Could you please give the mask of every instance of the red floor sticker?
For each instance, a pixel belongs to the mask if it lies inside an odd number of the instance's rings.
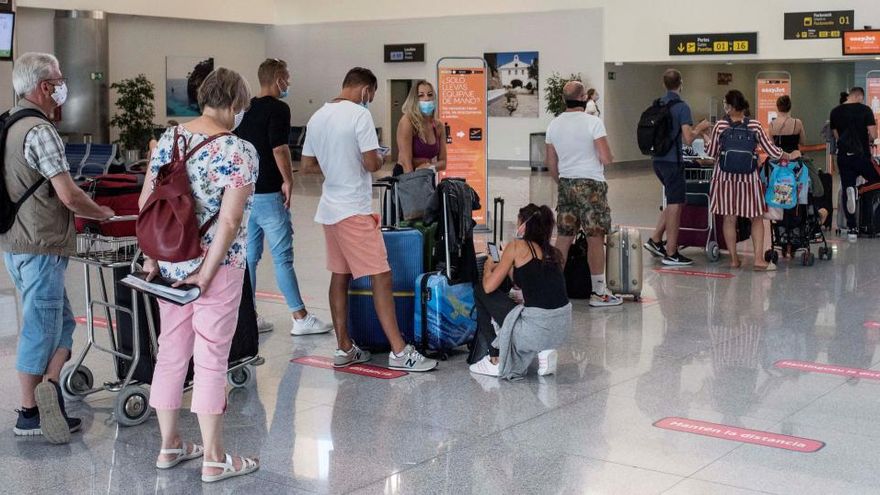
[[[654,423],[655,427],[669,430],[689,433],[716,438],[793,451],[805,453],[813,453],[824,447],[825,443],[820,441],[769,432],[748,429],[702,421],[676,417],[668,417]]]
[[[775,362],[775,367],[783,369],[792,369],[801,371],[842,376],[850,378],[858,378],[874,380],[880,380],[880,371],[845,367],[819,363],[793,360],[783,360]]]
[[[864,328],[871,329],[880,329],[880,322],[876,321],[867,321],[863,323]]]
[[[734,278],[735,275],[728,273],[723,273],[689,270],[665,268],[657,268],[653,271],[664,274],[671,274],[687,276],[721,279],[727,279]]]
[[[98,317],[94,317],[94,324],[95,328],[107,328],[108,324],[106,319]],[[76,323],[80,325],[87,325],[87,318],[84,316],[76,316],[75,319]]]
[[[293,359],[290,362],[319,368],[330,369],[340,372],[372,377],[382,379],[393,379],[408,375],[407,372],[395,370],[367,364],[357,364],[342,368],[334,368],[332,364],[333,360],[329,358],[317,356],[307,356],[299,358]]]

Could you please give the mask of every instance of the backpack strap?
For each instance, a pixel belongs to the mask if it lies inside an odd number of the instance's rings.
[[[6,142],[8,135],[8,131],[15,123],[26,118],[38,118],[50,125],[52,124],[42,112],[38,110],[30,108],[24,108],[14,113],[6,112],[0,115],[0,119],[3,123],[2,129],[0,129],[0,165],[3,165],[0,169],[1,179],[5,178],[5,154]],[[31,185],[15,204],[15,210],[17,211],[23,203],[35,193],[47,180],[45,177],[41,176],[35,183]]]

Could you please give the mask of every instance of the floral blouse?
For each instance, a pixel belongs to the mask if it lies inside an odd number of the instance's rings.
[[[219,212],[224,189],[247,187],[252,191],[258,175],[258,154],[251,144],[233,135],[229,135],[215,140],[202,147],[187,163],[188,176],[195,202],[195,210],[199,225],[203,225]],[[195,259],[179,263],[159,262],[162,276],[176,280],[184,279],[199,268],[215,236],[218,224],[216,222],[201,239],[202,255]],[[237,232],[222,264],[244,269],[246,265],[247,234],[246,230],[252,203],[252,193],[246,204],[241,226]],[[170,162],[173,148],[174,128],[169,128],[161,137],[150,162],[150,169],[154,179],[162,166]],[[178,132],[187,141],[187,148],[191,149],[206,139],[208,135],[193,133],[179,125]]]

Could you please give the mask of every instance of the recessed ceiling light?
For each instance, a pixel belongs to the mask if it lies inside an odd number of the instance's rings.
[[[613,65],[620,67],[618,66],[622,66],[625,64],[622,62],[615,62],[615,64]]]

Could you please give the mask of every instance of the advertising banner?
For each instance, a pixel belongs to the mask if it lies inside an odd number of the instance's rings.
[[[467,182],[480,196],[482,209],[474,211],[473,217],[478,225],[487,225],[488,184],[487,179],[487,104],[486,95],[487,75],[485,66],[473,67],[478,59],[466,59],[472,66],[463,68],[438,66],[438,90],[439,118],[444,123],[447,137],[447,161],[446,170],[440,173],[441,177],[455,177],[464,178]]]
[[[880,55],[880,30],[858,30],[843,32],[842,45],[843,55],[853,55],[857,56],[864,55]]]
[[[866,98],[865,103],[870,106],[875,116],[875,121],[880,123],[880,71],[872,71],[867,74],[866,81]]]
[[[755,119],[756,117],[767,130],[771,122],[776,118],[778,113],[776,105],[776,101],[780,96],[787,95],[791,96],[791,80],[784,78],[758,78],[756,82],[757,92],[757,105]]]

